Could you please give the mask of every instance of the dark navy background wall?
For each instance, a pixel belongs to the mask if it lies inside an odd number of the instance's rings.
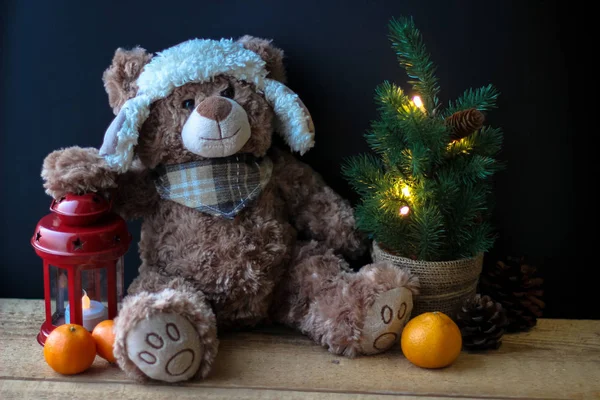
[[[464,89],[494,83],[502,93],[498,110],[489,114],[489,123],[503,127],[507,135],[502,158],[509,168],[496,177],[496,224],[500,238],[489,259],[498,254],[527,254],[540,261],[546,280],[547,316],[574,318],[598,317],[580,284],[589,268],[580,258],[586,256],[582,239],[575,235],[575,222],[584,210],[586,195],[578,190],[573,178],[588,170],[579,166],[574,151],[566,47],[570,26],[558,22],[568,20],[566,12],[550,1],[301,1],[197,1],[179,2],[157,1],[2,1],[0,23],[2,31],[0,96],[1,184],[0,297],[43,297],[41,264],[28,243],[37,220],[47,212],[50,200],[43,192],[39,175],[43,157],[52,150],[72,145],[98,146],[112,117],[100,78],[116,48],[140,45],[153,53],[193,37],[209,38],[236,37],[246,34],[272,38],[286,52],[290,86],[300,94],[314,116],[317,132],[317,147],[304,157],[335,189],[355,202],[356,198],[340,175],[340,164],[346,156],[367,150],[362,135],[375,115],[372,90],[385,79],[405,85],[406,76],[397,63],[386,36],[388,20],[393,16],[412,15],[423,34],[438,69],[443,101],[458,96]],[[127,283],[136,275],[138,260],[136,244],[127,254]],[[136,241],[139,237],[139,223],[130,223]]]

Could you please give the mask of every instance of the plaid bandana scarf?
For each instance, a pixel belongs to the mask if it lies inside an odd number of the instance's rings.
[[[232,219],[245,207],[260,194],[269,181],[272,173],[272,161],[267,157],[260,159],[248,154],[241,154],[228,157],[211,159],[180,164],[160,166],[156,168],[155,185],[159,194],[163,198],[212,215]]]

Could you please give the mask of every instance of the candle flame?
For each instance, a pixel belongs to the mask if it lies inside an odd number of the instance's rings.
[[[91,307],[91,303],[90,299],[87,295],[87,294],[84,290],[84,295],[82,298],[82,308],[84,309],[88,309]]]

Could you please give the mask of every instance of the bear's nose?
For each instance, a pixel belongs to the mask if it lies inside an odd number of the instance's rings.
[[[228,99],[223,97],[217,96],[211,96],[202,101],[198,106],[196,110],[200,115],[206,118],[217,121],[221,121],[225,119],[230,113],[232,109],[232,105]]]

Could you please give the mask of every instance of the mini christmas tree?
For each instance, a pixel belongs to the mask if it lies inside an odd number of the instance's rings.
[[[501,129],[484,126],[484,112],[495,107],[498,92],[491,84],[475,90],[469,89],[463,95],[443,109],[438,97],[439,87],[434,67],[419,31],[411,18],[401,18],[390,21],[390,38],[400,64],[407,72],[412,89],[410,95],[396,85],[386,81],[375,90],[379,114],[366,135],[367,142],[373,152],[348,159],[342,172],[362,199],[356,208],[357,226],[387,251],[401,256],[428,261],[452,260],[474,256],[489,249],[493,245],[494,235],[489,221],[491,185],[490,179],[500,166],[495,157],[502,145]]]

